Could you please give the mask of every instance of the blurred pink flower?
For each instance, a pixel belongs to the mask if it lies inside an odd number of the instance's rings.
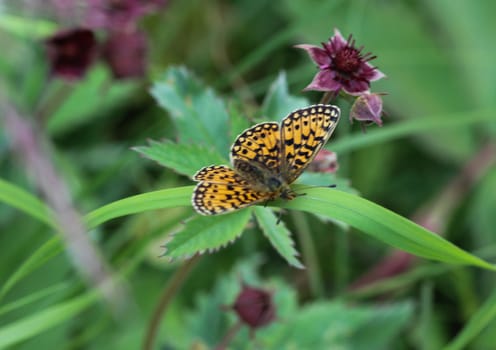
[[[45,40],[45,44],[49,62],[51,74],[69,80],[74,80],[81,79],[94,61],[97,53],[97,44],[95,36],[91,30],[83,28],[74,28],[67,30],[60,31]]]
[[[147,53],[147,42],[145,34],[139,31],[126,32],[124,31],[111,31],[106,41],[103,45],[103,59],[109,66],[115,78],[121,79],[124,78],[136,78],[143,77],[145,73]]]
[[[316,75],[313,80],[304,90],[330,91],[337,94],[341,89],[351,95],[358,95],[369,90],[370,82],[386,77],[385,75],[375,67],[367,63],[377,57],[370,53],[362,54],[363,47],[355,48],[355,42],[351,35],[346,41],[339,31],[335,28],[333,37],[326,43],[322,43],[323,49],[317,46],[305,44],[294,46],[306,50],[313,61],[317,64],[319,71]]]
[[[87,0],[87,10],[85,23],[92,27],[104,28],[121,31],[134,29],[136,26],[136,22],[143,16],[158,9],[166,4],[167,0]]]
[[[339,166],[336,153],[325,149],[321,149],[317,154],[313,160],[309,165],[308,170],[315,172],[334,173],[338,170]]]
[[[383,114],[383,102],[381,96],[385,94],[375,93],[364,93],[358,97],[353,104],[350,111],[350,122],[353,122],[353,119],[363,122],[373,122],[382,127],[381,115]]]

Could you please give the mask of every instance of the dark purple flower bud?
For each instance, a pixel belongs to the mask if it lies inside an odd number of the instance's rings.
[[[236,300],[232,308],[233,308],[242,322],[243,322],[253,329],[267,325],[275,319],[275,306],[272,299],[272,293],[261,289],[251,287],[245,284],[243,284],[242,290],[238,295]]]
[[[309,165],[308,170],[316,172],[334,173],[338,170],[339,166],[336,153],[325,149],[321,149],[317,154],[313,160]]]
[[[47,50],[47,54],[50,66],[51,74],[69,80],[74,80],[81,79],[94,61],[97,53],[97,44],[95,36],[91,30],[82,28],[73,28],[75,29],[66,30],[55,33],[54,35],[45,40],[45,45]]]
[[[313,80],[304,90],[330,91],[337,94],[341,89],[348,94],[353,95],[358,95],[369,90],[370,82],[383,78],[385,75],[375,67],[367,63],[377,57],[370,53],[362,54],[363,47],[355,48],[355,42],[351,35],[346,41],[339,31],[335,28],[333,37],[326,43],[322,43],[322,48],[312,45],[303,44],[295,47],[306,50],[313,61],[317,64],[319,71],[316,75]]]
[[[380,126],[382,126],[381,114],[383,113],[382,108],[383,104],[381,96],[384,94],[372,93],[366,93],[361,95],[356,99],[351,108],[350,113],[350,123],[354,119],[363,122],[373,122]]]
[[[143,77],[145,72],[147,53],[147,42],[146,37],[142,32],[138,31],[126,32],[122,31],[114,31],[109,33],[109,35],[103,47],[103,58],[109,66],[115,78],[119,79],[124,78]]]

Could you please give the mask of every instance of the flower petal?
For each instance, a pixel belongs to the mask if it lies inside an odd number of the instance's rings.
[[[370,64],[371,63],[366,62],[365,64],[367,67],[367,68],[371,70],[371,71],[368,77],[369,81],[375,81],[386,77],[386,75],[378,69]]]
[[[313,80],[304,90],[305,91],[311,90],[320,91],[333,91],[337,92],[342,88],[342,84],[334,79],[335,76],[333,72],[329,70],[320,70],[315,76]]]
[[[327,68],[331,62],[331,59],[328,54],[325,50],[319,47],[313,45],[301,44],[302,45],[298,45],[294,46],[294,47],[306,50],[310,57],[319,67],[320,68]]]
[[[359,96],[365,93],[369,92],[369,84],[365,81],[351,80],[349,81],[348,81],[342,85],[343,90],[348,94],[352,96]]]

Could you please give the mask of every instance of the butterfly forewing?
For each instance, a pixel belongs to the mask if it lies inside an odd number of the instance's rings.
[[[278,174],[280,170],[281,149],[280,144],[280,133],[279,124],[272,122],[258,124],[246,130],[237,137],[231,149],[231,160],[236,169],[238,163],[248,163],[263,171]]]
[[[281,161],[282,165],[282,173],[288,184],[294,182],[301,174],[310,163],[318,152],[325,144],[334,130],[340,117],[340,112],[338,107],[330,105],[315,105],[303,109],[297,110],[291,113],[282,121],[281,131],[282,157]]]

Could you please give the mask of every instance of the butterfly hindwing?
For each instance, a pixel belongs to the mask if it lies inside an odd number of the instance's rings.
[[[250,187],[236,183],[213,183],[202,180],[194,189],[192,201],[193,206],[198,213],[205,215],[213,215],[226,213],[249,206],[253,204],[269,200],[271,198],[270,193],[255,191]]]

